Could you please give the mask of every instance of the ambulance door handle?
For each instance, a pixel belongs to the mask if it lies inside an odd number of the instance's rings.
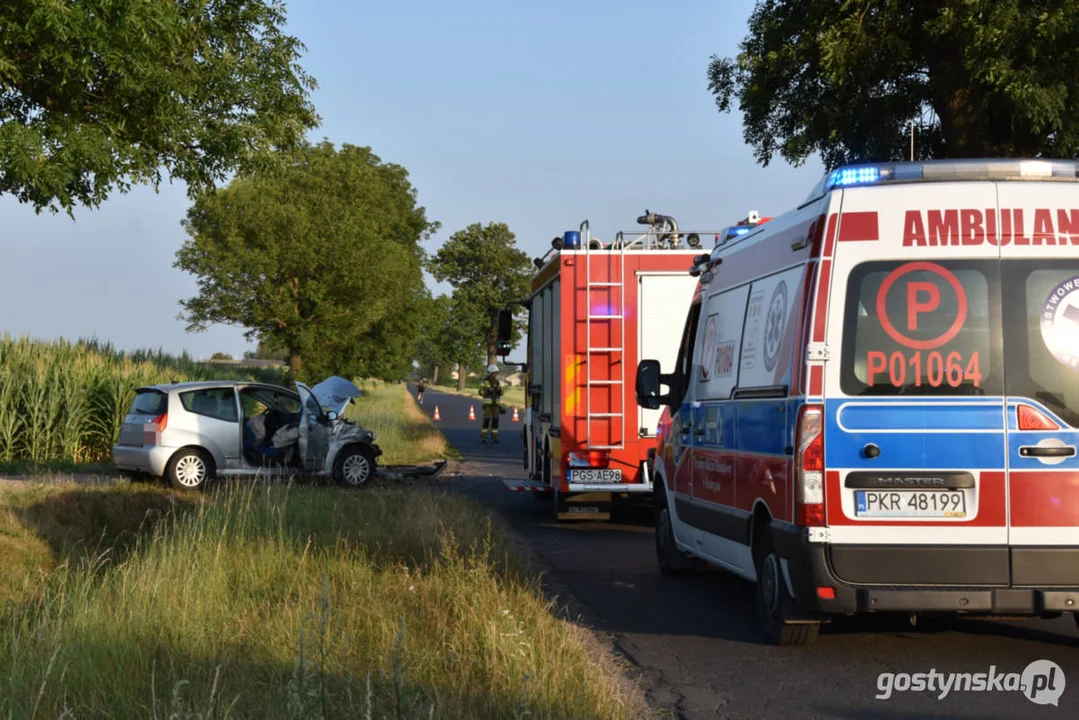
[[[694,430],[694,435],[699,437],[703,437],[705,434],[705,430],[702,428],[698,428]]]
[[[1028,457],[1059,457],[1063,458],[1076,456],[1076,447],[1072,446],[1022,446],[1019,450],[1021,456]]]

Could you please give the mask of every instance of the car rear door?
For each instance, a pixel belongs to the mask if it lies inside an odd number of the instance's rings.
[[[998,184],[1003,237],[1001,242],[1008,439],[1009,509],[1012,582],[1018,586],[1074,586],[1079,584],[1076,559],[1079,554],[1079,443],[1079,208],[1079,187],[1072,183],[1003,182]]]
[[[1006,585],[1009,581],[1006,438],[1004,411],[999,249],[993,240],[998,229],[996,186],[993,182],[940,182],[844,189],[839,213],[830,215],[822,256],[822,285],[828,289],[816,310],[826,315],[827,346],[811,345],[811,354],[825,354],[825,503],[833,569],[842,580],[857,584],[918,585]]]

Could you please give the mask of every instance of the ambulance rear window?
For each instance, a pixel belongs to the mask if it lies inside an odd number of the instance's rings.
[[[1041,404],[1074,428],[1079,427],[1079,260],[1006,260],[1003,264],[1005,358],[1007,369],[1006,391],[1009,396],[1029,399]]]
[[[849,276],[843,336],[841,384],[844,394],[866,396],[913,396],[998,395],[1002,393],[999,302],[999,263],[992,261],[875,261],[856,266]]]

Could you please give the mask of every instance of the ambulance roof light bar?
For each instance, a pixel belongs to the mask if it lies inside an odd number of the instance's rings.
[[[854,187],[898,183],[921,182],[1023,180],[1060,181],[1079,181],[1079,161],[1054,159],[1016,159],[973,159],[935,160],[912,162],[891,162],[844,166],[826,174],[814,189],[808,200],[816,199],[834,188]]]

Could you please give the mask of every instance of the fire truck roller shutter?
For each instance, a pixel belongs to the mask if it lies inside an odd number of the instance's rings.
[[[685,273],[639,275],[638,279],[639,359],[654,359],[660,361],[662,373],[673,372],[688,310],[697,284],[696,279]],[[639,428],[647,428],[649,436],[655,435],[662,409],[639,408]]]

